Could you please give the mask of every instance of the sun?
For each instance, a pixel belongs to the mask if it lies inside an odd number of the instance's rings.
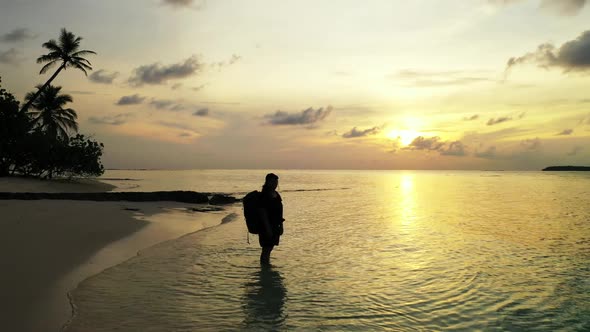
[[[404,130],[393,130],[389,131],[386,135],[387,138],[394,140],[399,140],[403,146],[406,146],[410,144],[416,137],[420,136],[420,133],[414,130],[408,129]]]

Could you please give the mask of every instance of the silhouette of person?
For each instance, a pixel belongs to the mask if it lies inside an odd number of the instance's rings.
[[[270,254],[274,247],[279,245],[280,237],[283,233],[283,211],[282,198],[276,190],[278,183],[278,176],[272,173],[268,173],[265,178],[265,182],[262,188],[259,204],[259,209],[261,224],[261,229],[259,233],[259,243],[262,249],[260,259],[261,265],[270,265]]]
[[[246,294],[243,301],[243,306],[245,313],[242,330],[251,331],[277,331],[284,327],[286,316],[283,309],[286,301],[287,290],[283,283],[283,279],[279,272],[269,267],[262,267],[260,270],[250,275],[249,281],[245,285]]]

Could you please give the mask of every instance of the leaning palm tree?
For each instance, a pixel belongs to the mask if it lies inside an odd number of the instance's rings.
[[[39,89],[37,93],[31,92],[25,96],[25,100],[31,105],[31,109],[27,113],[31,118],[33,126],[37,126],[52,136],[66,140],[69,140],[69,132],[77,132],[78,126],[76,121],[77,117],[75,110],[68,108],[63,108],[66,104],[73,101],[72,97],[67,94],[60,94],[61,87],[49,85],[44,89],[39,85],[36,87]],[[37,98],[33,99],[37,94]]]
[[[76,37],[73,33],[69,32],[64,28],[62,28],[58,42],[52,39],[42,45],[42,46],[50,51],[49,53],[41,56],[37,59],[37,63],[46,63],[41,70],[39,74],[43,74],[52,67],[60,63],[60,66],[43,86],[37,86],[38,90],[24,105],[21,109],[21,112],[25,112],[37,98],[46,87],[49,86],[61,71],[69,67],[73,67],[79,69],[87,76],[87,70],[92,70],[91,63],[82,57],[91,54],[97,54],[93,51],[87,50],[79,50],[79,45],[82,38]]]

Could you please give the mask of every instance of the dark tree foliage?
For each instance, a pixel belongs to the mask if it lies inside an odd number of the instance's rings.
[[[12,94],[0,88],[0,176],[19,175],[46,178],[61,176],[71,177],[78,176],[98,176],[103,174],[104,170],[100,160],[104,148],[103,144],[92,140],[80,134],[73,137],[64,137],[35,124],[27,112],[19,112],[19,103]]]
[[[15,158],[20,154],[20,145],[25,139],[29,130],[30,126],[29,118],[24,114],[19,111],[19,103],[12,94],[1,88],[0,84],[0,176],[10,175],[11,167],[15,165]]]
[[[62,154],[64,158],[61,163],[60,175],[70,176],[96,176],[104,174],[104,168],[100,161],[101,155],[102,157],[104,145],[100,143],[87,138],[83,134],[79,134],[69,139],[67,143],[63,145],[63,149]]]

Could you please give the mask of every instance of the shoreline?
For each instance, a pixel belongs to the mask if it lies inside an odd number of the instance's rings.
[[[60,200],[0,200],[0,212],[3,217],[0,221],[0,258],[4,266],[0,281],[3,294],[3,312],[5,317],[0,324],[9,330],[22,331],[61,331],[73,317],[73,309],[68,295],[84,280],[134,257],[141,251],[159,243],[177,238],[221,223],[228,210],[199,212],[207,205],[199,204],[159,201],[145,202],[111,201],[107,202]],[[116,187],[94,180],[79,182],[45,181],[17,178],[0,178],[0,192],[102,192]]]

